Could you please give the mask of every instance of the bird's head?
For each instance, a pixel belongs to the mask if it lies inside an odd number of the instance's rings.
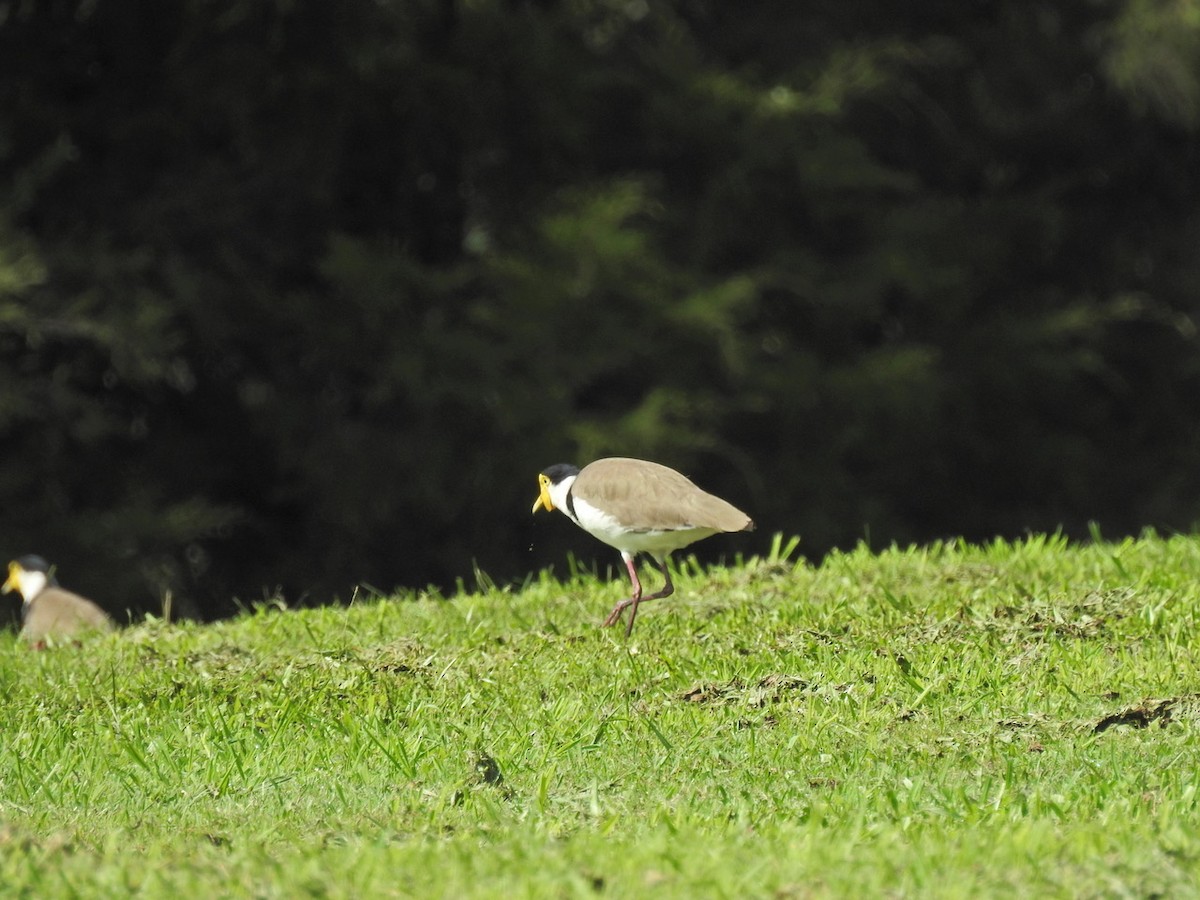
[[[36,596],[49,584],[53,584],[54,580],[51,567],[45,559],[36,555],[25,555],[9,563],[7,579],[0,588],[5,594],[16,589],[27,603]]]
[[[531,511],[535,513],[542,508],[551,511],[563,504],[562,500],[574,479],[579,473],[578,467],[568,464],[556,464],[541,472],[538,477],[539,487],[539,493]]]

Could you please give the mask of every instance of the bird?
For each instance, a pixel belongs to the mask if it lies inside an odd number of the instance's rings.
[[[113,628],[113,620],[94,602],[59,586],[51,567],[44,558],[34,555],[25,555],[9,563],[7,580],[0,589],[5,593],[16,590],[23,598],[21,635],[31,642],[42,642],[49,638],[73,637],[87,631],[107,631]]]
[[[619,551],[632,581],[632,596],[617,603],[602,625],[607,628],[619,622],[627,608],[626,639],[631,635],[639,604],[672,595],[674,588],[667,562],[668,554],[714,534],[750,531],[756,527],[751,517],[724,500],[702,490],[684,475],[665,465],[641,459],[615,457],[598,459],[581,468],[566,462],[550,466],[538,475],[539,493],[531,512],[558,510],[590,534]],[[635,558],[638,553],[649,555],[666,580],[660,590],[645,596],[636,569]]]

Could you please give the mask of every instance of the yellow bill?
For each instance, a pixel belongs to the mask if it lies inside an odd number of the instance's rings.
[[[20,575],[22,571],[21,567],[15,562],[11,562],[8,567],[8,576],[2,587],[0,587],[0,592],[7,593],[19,589]]]
[[[541,507],[548,511],[553,511],[555,508],[551,500],[548,488],[550,483],[548,478],[544,475],[539,475],[540,493],[533,506],[531,512],[536,513]]]

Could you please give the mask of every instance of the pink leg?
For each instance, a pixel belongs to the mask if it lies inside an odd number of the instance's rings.
[[[633,554],[622,552],[622,557],[625,561],[629,572],[634,592],[631,597],[621,601],[615,606],[602,625],[606,628],[618,622],[625,609],[630,608],[630,616],[626,629],[627,639],[631,634],[639,603],[670,596],[674,590],[665,556],[661,559],[653,557],[655,564],[664,575],[665,581],[662,589],[645,597],[642,596],[642,586],[636,572]]]
[[[625,609],[633,605],[636,613],[636,604],[640,601],[642,593],[642,586],[637,574],[634,554],[622,551],[621,555],[626,564],[632,584],[633,593],[631,597],[621,601],[615,606],[603,623],[601,627],[608,627],[614,625],[620,618]]]

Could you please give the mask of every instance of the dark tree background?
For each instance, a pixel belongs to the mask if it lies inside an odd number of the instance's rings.
[[[502,582],[563,558],[568,549],[609,556],[563,521],[529,516],[537,471],[550,463],[620,453],[669,462],[753,513],[759,536],[703,550],[757,549],[773,530],[802,534],[809,555],[867,537],[876,543],[1047,531],[1191,529],[1200,509],[1200,13],[1179,0],[932,0],[914,5],[872,0],[418,0],[278,1],[0,0],[0,549],[51,556],[68,582],[114,608],[157,609],[161,596],[209,617],[281,590],[290,602],[348,599],[354,586],[453,586],[479,568]]]

